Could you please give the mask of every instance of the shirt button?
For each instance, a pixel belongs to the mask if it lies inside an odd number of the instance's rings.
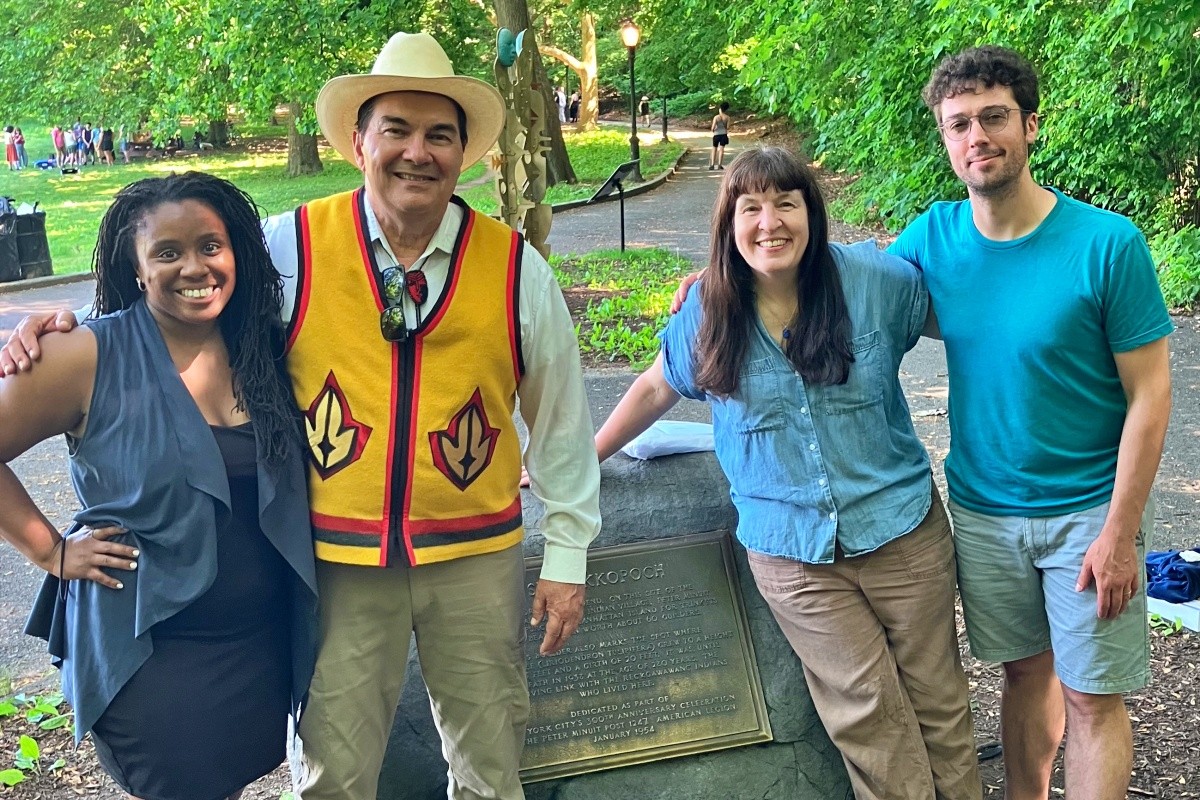
[[[829,515],[829,519],[832,520],[836,520],[836,512],[831,512]]]
[[[821,487],[826,485],[826,479],[823,478],[819,479],[818,483]]]
[[[809,412],[808,411],[807,407],[801,407],[800,412],[802,414],[806,414]]]
[[[812,451],[816,450],[817,446],[814,442],[809,445],[809,450]]]

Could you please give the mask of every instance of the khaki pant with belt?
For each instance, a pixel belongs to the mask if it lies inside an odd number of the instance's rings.
[[[981,787],[968,702],[968,687],[957,647],[954,605],[955,574],[953,544],[948,519],[935,489],[934,504],[924,521],[913,531],[866,555],[848,559],[839,552],[833,564],[815,565],[749,552],[748,558],[758,586],[787,639],[801,660],[814,704],[831,739],[842,754],[857,800],[979,800]]]
[[[529,707],[524,654],[524,565],[520,545],[500,552],[412,568],[379,568],[317,562],[320,599],[321,644],[307,708],[303,711],[298,731],[302,744],[302,773],[298,787],[300,800],[375,800],[378,777],[403,686],[411,636],[416,634],[418,655],[449,770],[449,797],[453,800],[519,800],[524,797],[518,771]]]

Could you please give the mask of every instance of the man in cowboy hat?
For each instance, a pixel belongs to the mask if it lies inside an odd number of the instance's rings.
[[[288,325],[288,366],[310,444],[310,489],[321,602],[321,647],[307,707],[299,720],[303,767],[298,789],[303,800],[369,800],[373,797],[403,683],[413,633],[449,768],[449,798],[523,798],[518,769],[529,705],[524,663],[524,581],[520,479],[522,455],[513,419],[516,396],[529,433],[524,459],[534,492],[546,503],[544,562],[532,602],[532,625],[547,621],[541,654],[559,651],[582,621],[587,547],[599,530],[599,472],[574,330],[564,301],[546,261],[508,227],[470,209],[453,192],[460,173],[485,155],[502,130],[505,113],[500,94],[484,82],[456,75],[441,47],[427,34],[396,33],[381,51],[370,75],[337,76],[324,86],[317,100],[317,119],[328,141],[363,172],[363,188],[314,201],[264,222],[264,234],[284,282],[284,317]],[[23,321],[28,354],[36,358],[35,332],[75,321],[51,316]]]
[[[289,367],[312,447],[311,501],[320,571],[322,643],[307,709],[299,724],[304,766],[298,791],[304,800],[375,798],[377,778],[402,686],[413,633],[448,762],[450,798],[521,798],[518,769],[528,711],[523,646],[525,589],[519,488],[522,455],[512,416],[517,395],[530,436],[524,456],[534,490],[546,503],[544,563],[533,599],[533,625],[547,618],[542,654],[557,652],[582,621],[586,548],[599,530],[598,473],[574,330],[564,301],[546,261],[513,230],[470,209],[453,194],[459,174],[489,151],[504,125],[505,109],[497,89],[476,79],[457,76],[441,47],[427,34],[396,33],[381,51],[370,74],[334,77],[317,96],[317,119],[328,142],[363,172],[363,189],[315,201],[264,225],[272,255],[283,274],[296,276],[289,297]]]

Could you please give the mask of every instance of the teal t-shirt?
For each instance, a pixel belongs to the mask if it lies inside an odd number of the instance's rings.
[[[1133,350],[1169,334],[1173,330],[1145,239],[1125,217],[1073,200],[1054,189],[1058,203],[1036,230],[1018,240],[998,242],[985,239],[973,223],[970,201],[937,203],[907,228],[889,250],[923,269],[944,342],[949,366],[951,448],[945,464],[951,498],[968,509],[994,516],[1053,516],[1094,507],[1110,500],[1115,478],[1118,447],[1127,406],[1113,354]]]

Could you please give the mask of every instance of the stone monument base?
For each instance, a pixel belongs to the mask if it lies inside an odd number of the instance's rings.
[[[525,789],[528,800],[739,800],[849,800],[853,797],[841,758],[828,738],[814,710],[800,664],[757,591],[742,548],[734,542],[734,557],[774,741],[527,784]],[[601,511],[605,523],[594,548],[736,527],[736,516],[729,499],[728,485],[711,452],[641,462],[618,455],[602,465]],[[410,653],[406,685],[379,782],[379,800],[442,800],[446,795],[446,766],[413,647]],[[541,555],[541,507],[527,492],[525,500],[526,556]]]

